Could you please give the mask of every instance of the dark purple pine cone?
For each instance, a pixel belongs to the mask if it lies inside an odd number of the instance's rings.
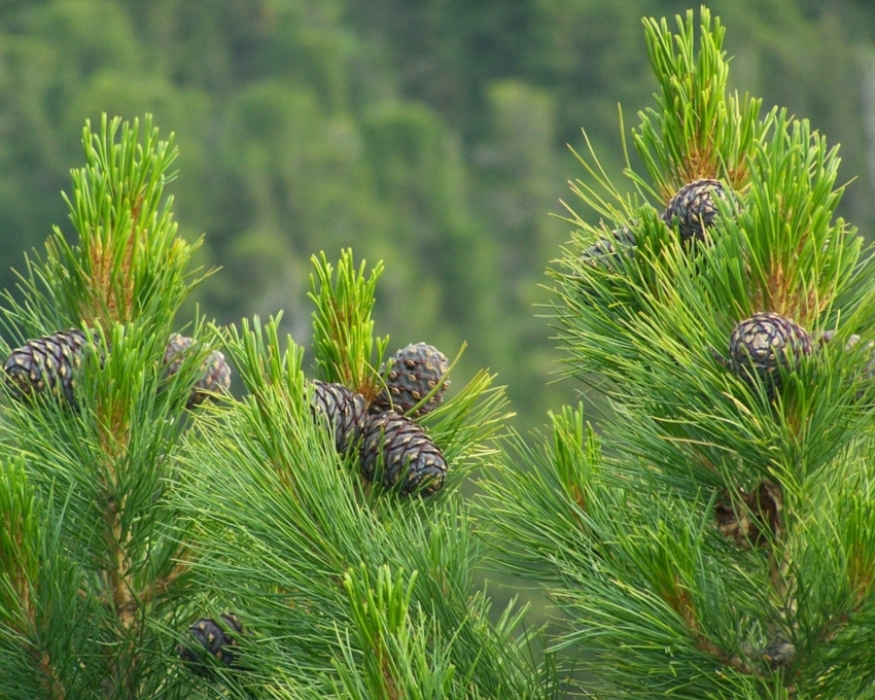
[[[440,450],[426,433],[422,426],[392,411],[369,416],[360,450],[362,475],[370,482],[379,476],[384,487],[391,488],[400,482],[399,492],[406,495],[417,493],[424,496],[434,494],[443,487],[448,467]],[[382,466],[382,474],[377,473]]]
[[[725,199],[727,194],[720,181],[712,179],[700,179],[681,187],[668,203],[662,215],[662,219],[669,227],[673,227],[676,222],[683,243],[688,243],[694,240],[704,241],[706,237],[706,230],[712,226],[716,219],[718,212],[715,202],[717,198]]]
[[[795,364],[802,356],[812,353],[812,339],[804,329],[793,321],[778,314],[769,312],[760,312],[737,324],[731,335],[729,346],[729,359],[726,363],[729,368],[751,384],[757,375],[769,389],[778,389],[780,382],[779,367],[791,368],[790,357]]]
[[[192,388],[185,407],[190,409],[199,405],[214,395],[227,393],[230,387],[231,379],[231,371],[222,352],[212,351],[202,366],[202,374]],[[164,378],[168,379],[178,372],[187,354],[192,348],[195,340],[177,333],[171,336],[165,350],[163,361],[165,365]]]
[[[441,404],[449,382],[443,380],[449,368],[446,356],[431,345],[422,343],[412,344],[394,353],[388,371],[381,367],[381,372],[384,376],[386,388],[371,404],[371,412],[378,413],[392,409],[399,413],[406,414],[438,386],[437,391],[411,415],[417,417],[427,414],[436,408]]]
[[[582,262],[594,266],[600,266],[610,269],[614,267],[621,256],[626,255],[630,257],[634,256],[636,241],[633,233],[627,226],[623,226],[610,232],[610,236],[604,236],[598,239],[590,246],[582,252],[581,257]]]
[[[72,407],[77,406],[74,394],[75,384],[74,372],[81,364],[83,347],[88,341],[87,334],[78,329],[71,329],[29,341],[23,346],[13,351],[4,363],[5,380],[13,396],[21,400],[27,400],[38,394],[46,392],[61,396]]]
[[[335,447],[338,453],[343,455],[352,447],[361,435],[364,428],[367,412],[366,405],[363,397],[340,384],[323,382],[314,380],[311,402],[311,411],[314,417],[318,414],[325,415],[329,424],[334,428]]]
[[[214,657],[228,667],[233,667],[236,657],[234,650],[237,646],[237,641],[229,631],[239,634],[244,630],[236,615],[229,613],[221,615],[222,627],[216,620],[209,618],[202,618],[189,627],[189,631],[199,646],[180,643],[177,648],[179,656],[189,670],[197,675],[206,677],[210,675],[210,670],[205,658],[207,654]]]
[[[778,639],[769,642],[768,646],[763,652],[762,659],[768,663],[769,667],[773,670],[786,669],[791,667],[796,657],[796,646],[790,642]]]

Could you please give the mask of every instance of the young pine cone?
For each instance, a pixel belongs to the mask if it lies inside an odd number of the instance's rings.
[[[197,645],[180,643],[177,648],[178,654],[183,662],[190,671],[197,675],[205,677],[209,676],[211,671],[204,656],[209,655],[220,661],[229,668],[234,667],[236,659],[236,654],[234,650],[237,646],[237,642],[231,631],[238,634],[243,632],[242,626],[235,614],[227,613],[221,616],[222,625],[212,618],[203,618],[197,621],[189,627],[189,631]]]
[[[810,354],[813,348],[812,339],[804,329],[793,321],[778,314],[769,312],[761,312],[738,323],[732,332],[729,343],[729,356],[728,360],[715,353],[715,357],[728,368],[750,384],[754,384],[757,377],[761,380],[770,394],[780,388],[780,368],[793,369],[802,356]]]
[[[191,409],[201,404],[216,394],[223,394],[228,392],[231,384],[231,370],[222,352],[212,351],[201,367],[202,372],[200,376],[192,387],[186,403],[186,408]],[[168,379],[177,373],[194,344],[194,340],[177,333],[171,336],[166,347],[163,360],[165,367],[163,378]]]
[[[435,493],[443,487],[447,471],[447,464],[440,450],[426,433],[422,426],[392,411],[370,416],[366,426],[360,452],[362,474],[370,482],[380,476],[384,487],[391,488],[400,482],[400,492],[405,495],[416,493],[426,496]],[[378,475],[379,466],[382,466],[382,474]]]
[[[311,401],[311,411],[315,420],[318,414],[324,416],[333,428],[335,441],[335,447],[338,453],[342,455],[346,454],[359,438],[364,428],[367,413],[364,398],[341,384],[323,382],[316,379],[313,383],[313,391]]]
[[[707,230],[713,226],[718,214],[716,199],[727,199],[727,194],[720,181],[712,179],[700,179],[681,187],[668,203],[662,215],[663,221],[670,227],[677,225],[682,242],[705,241]]]
[[[446,356],[431,345],[422,342],[408,345],[394,354],[387,372],[385,368],[381,370],[384,374],[386,389],[371,403],[371,412],[383,412],[391,409],[405,415],[431,393],[430,398],[413,413],[411,417],[419,417],[432,411],[441,404],[449,382],[444,380],[449,367]]]
[[[80,329],[70,329],[29,341],[23,346],[12,351],[4,364],[4,379],[13,397],[23,401],[31,399],[37,395],[48,393],[60,396],[69,406],[76,408],[75,390],[76,382],[75,374],[81,364],[84,347],[89,341],[88,335]]]

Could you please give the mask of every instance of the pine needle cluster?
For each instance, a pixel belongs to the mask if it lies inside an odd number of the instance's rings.
[[[225,347],[240,370],[248,394],[230,411],[204,416],[188,438],[192,441],[178,493],[181,510],[188,514],[186,532],[196,556],[193,566],[203,587],[203,609],[234,609],[251,631],[240,642],[245,670],[228,674],[228,687],[241,687],[259,696],[283,698],[328,697],[371,698],[544,697],[551,687],[537,676],[525,649],[512,634],[522,612],[506,612],[496,627],[490,622],[488,598],[474,590],[474,569],[481,557],[469,515],[458,489],[467,471],[493,459],[496,451],[489,443],[503,431],[502,390],[490,388],[491,376],[482,373],[428,416],[428,430],[451,466],[446,487],[428,498],[401,498],[396,490],[378,489],[361,477],[357,454],[338,455],[331,435],[310,415],[310,387],[301,368],[303,353],[290,337],[281,343],[275,319],[263,326],[257,321],[227,331]],[[361,318],[374,301],[366,290],[378,268],[366,279],[344,253],[333,287],[348,289],[343,318]],[[332,366],[354,346],[325,341],[315,344],[316,367]],[[317,330],[337,318],[338,304],[325,304],[313,316]],[[346,357],[339,366],[354,366],[353,358]],[[317,260],[317,276],[326,270]]]
[[[59,228],[49,239],[44,257],[29,257],[18,291],[4,295],[2,352],[7,356],[15,345],[43,375],[27,395],[10,389],[0,415],[1,520],[6,523],[0,578],[0,655],[4,656],[0,695],[10,698],[174,697],[166,663],[173,643],[155,623],[177,616],[188,579],[186,548],[171,530],[179,515],[167,496],[178,474],[177,458],[189,416],[184,406],[209,349],[208,342],[181,360],[175,376],[167,376],[163,354],[180,305],[200,278],[187,270],[197,246],[177,237],[170,210],[172,200],[162,195],[177,153],[171,139],[161,140],[147,117],[142,137],[138,125],[104,117],[96,134],[87,123],[83,135],[86,167],[73,172],[73,196],[67,199],[78,239],[69,244]],[[57,358],[39,356],[42,340],[76,328],[85,344]],[[65,385],[63,393],[42,390],[53,383]],[[199,321],[194,335],[206,335]]]
[[[675,34],[664,21],[645,20],[645,33],[659,87],[657,108],[643,111],[633,139],[646,172],[625,171],[633,195],[624,195],[607,179],[593,151],[581,159],[589,176],[571,185],[584,204],[603,218],[597,226],[571,210],[572,240],[550,272],[555,284],[555,312],[568,374],[583,380],[606,398],[612,412],[601,440],[586,425],[580,408],[552,415],[552,437],[541,452],[521,445],[496,480],[485,481],[488,510],[504,570],[544,581],[564,615],[565,635],[554,645],[584,659],[605,697],[742,698],[858,698],[873,696],[872,617],[875,607],[869,574],[875,565],[875,508],[872,501],[872,341],[875,336],[871,249],[836,212],[845,187],[837,183],[839,152],[806,122],[777,109],[762,113],[760,101],[726,92],[728,62],[722,50],[723,28],[703,6],[696,24],[692,11],[678,20]],[[735,331],[756,314],[769,314],[806,335],[805,351],[784,351],[780,334],[769,338],[776,362],[773,375],[737,372],[754,350],[732,344]],[[712,197],[713,220],[700,216],[701,238],[686,239],[666,209],[679,189],[716,181],[727,195]]]
[[[279,318],[220,328],[199,319],[184,337],[175,328],[180,305],[200,278],[188,269],[197,246],[178,237],[165,188],[176,153],[172,139],[161,140],[148,117],[143,125],[104,118],[97,133],[84,129],[85,168],[73,172],[73,194],[66,198],[77,237],[72,243],[56,228],[43,256],[29,257],[18,291],[4,295],[2,351],[7,354],[0,431],[0,697],[21,700],[212,698],[549,698],[559,686],[550,662],[535,663],[520,622],[526,607],[513,605],[494,619],[489,598],[474,582],[484,555],[460,487],[472,471],[497,460],[507,414],[504,393],[485,369],[445,398],[443,375],[423,402],[442,392],[425,413],[393,414],[402,444],[383,449],[390,436],[365,444],[360,432],[388,380],[384,359],[388,338],[374,338],[371,314],[382,265],[357,264],[349,250],[333,266],[324,254],[313,259],[314,380],[304,379],[302,347],[278,335]],[[386,455],[405,458],[394,470],[441,467],[440,481],[420,490],[365,473],[363,451],[378,449],[368,456],[378,475],[389,473]],[[234,367],[237,398],[226,392],[230,370],[220,346]],[[351,434],[337,442],[338,415]],[[410,435],[426,446],[422,455],[411,450]]]

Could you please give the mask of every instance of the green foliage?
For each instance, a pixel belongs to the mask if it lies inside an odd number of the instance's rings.
[[[428,499],[399,499],[397,493],[373,488],[359,476],[356,456],[342,458],[335,453],[333,438],[309,412],[309,391],[300,372],[301,352],[289,337],[283,349],[274,320],[262,327],[257,321],[229,331],[226,345],[249,393],[227,412],[204,416],[187,436],[190,444],[176,503],[187,518],[183,528],[197,557],[192,565],[202,590],[212,592],[203,604],[212,611],[235,610],[252,634],[241,642],[245,671],[227,674],[226,683],[273,697],[515,697],[540,697],[544,690],[511,634],[517,616],[508,616],[498,629],[489,622],[489,601],[482,593],[473,592],[474,568],[480,558],[467,511],[458,489],[467,470],[495,458],[490,442],[501,428],[501,392],[489,388],[489,377],[479,377],[429,416],[429,432],[452,467],[447,487]],[[314,301],[322,308],[333,300],[338,308],[368,309],[379,265],[367,279],[348,254],[338,263],[336,284],[331,284],[331,267],[324,258],[314,260],[318,275],[329,275]],[[347,345],[336,366],[327,351],[320,360],[341,378],[340,366],[359,366],[372,346],[359,335],[359,343]],[[325,342],[371,332],[358,316],[349,316],[346,327]],[[318,312],[313,316],[317,329],[326,319]]]
[[[371,314],[374,305],[376,283],[383,271],[382,265],[377,265],[365,280],[366,261],[362,261],[358,271],[355,270],[351,250],[342,251],[336,274],[323,252],[320,259],[313,258],[315,273],[311,275],[311,291],[309,295],[318,309],[313,315],[314,335],[313,343],[318,376],[322,381],[342,383],[361,394],[369,401],[373,400],[383,387],[377,371],[386,350],[388,338],[374,338]]]
[[[180,697],[180,685],[166,682],[172,664],[172,642],[159,628],[177,615],[186,585],[185,548],[168,529],[178,515],[166,498],[178,476],[177,458],[187,417],[183,408],[210,349],[206,344],[183,359],[173,377],[166,377],[164,355],[173,320],[193,284],[187,270],[194,248],[177,237],[163,189],[174,154],[172,140],[160,141],[147,116],[144,136],[136,124],[103,118],[99,134],[84,130],[86,167],[73,173],[73,192],[67,199],[80,239],[69,245],[58,231],[49,239],[45,261],[30,259],[19,289],[23,300],[6,293],[3,315],[10,337],[46,336],[70,326],[88,329],[89,341],[70,379],[75,406],[61,396],[36,394],[16,401],[8,391],[0,422],[3,461],[10,463],[1,492],[17,551],[3,568],[10,615],[2,623],[0,642],[13,660],[9,684],[0,683],[0,695],[12,698]]]
[[[710,11],[704,7],[701,11],[699,51],[695,51],[695,24],[692,10],[688,11],[684,22],[678,19],[679,33],[673,37],[664,18],[660,24],[653,18],[645,21],[645,32],[651,65],[660,85],[661,94],[657,99],[660,111],[651,109],[640,113],[641,125],[634,138],[636,148],[660,197],[667,202],[683,184],[704,178],[723,178],[737,191],[746,185],[749,156],[764,132],[768,129],[770,120],[758,121],[762,101],[727,93],[728,65],[722,48],[725,31],[717,18],[712,29]]]
[[[552,648],[582,655],[605,696],[701,698],[869,697],[871,655],[852,642],[871,635],[872,602],[864,570],[871,570],[871,392],[872,252],[837,212],[845,187],[837,184],[838,154],[804,119],[790,118],[784,110],[742,109],[728,92],[722,25],[703,8],[699,18],[700,46],[694,51],[691,13],[672,36],[665,21],[646,21],[653,68],[663,89],[656,97],[660,109],[643,112],[636,144],[658,196],[628,164],[626,174],[639,193],[625,196],[602,167],[591,144],[582,163],[588,176],[571,186],[582,202],[617,227],[628,226],[632,240],[623,249],[605,224],[593,225],[568,207],[576,230],[551,275],[556,283],[555,310],[569,374],[583,379],[608,398],[613,412],[600,449],[580,410],[551,416],[553,433],[543,454],[519,445],[518,456],[482,486],[502,569],[542,580],[562,612],[565,632]],[[813,351],[779,367],[780,389],[740,376],[719,360],[737,323],[762,310],[777,313],[798,323],[811,334]],[[698,177],[718,178],[735,192],[714,202],[718,215],[701,242],[682,240],[678,230],[666,224],[662,208],[676,187]]]

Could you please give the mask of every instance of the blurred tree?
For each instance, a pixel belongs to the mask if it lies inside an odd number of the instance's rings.
[[[448,137],[439,117],[429,108],[421,104],[396,102],[371,114],[363,124],[366,155],[375,175],[377,194],[393,213],[393,220],[384,244],[387,257],[400,262],[406,259],[407,277],[384,303],[394,308],[389,315],[396,317],[414,311],[410,323],[417,336],[427,337],[430,321],[435,313],[458,324],[457,329],[465,329],[477,353],[489,344],[488,335],[490,300],[494,298],[496,269],[483,231],[475,229],[466,205],[464,168],[458,144]],[[431,313],[420,313],[421,305],[427,305],[430,297],[437,308]],[[464,338],[446,338],[456,344]]]
[[[546,295],[539,285],[547,260],[547,251],[556,249],[566,236],[564,223],[543,213],[552,209],[561,195],[562,184],[553,177],[561,162],[553,148],[556,136],[556,111],[554,99],[548,91],[514,80],[493,83],[488,93],[490,108],[490,139],[480,144],[473,155],[473,161],[480,181],[478,207],[493,229],[504,232],[498,245],[495,266],[502,281],[501,314],[509,320],[501,329],[502,364],[513,368],[513,381],[509,389],[509,396],[534,414],[544,415],[555,392],[545,392],[542,386],[544,379],[553,368],[554,355],[544,340],[546,326],[543,319],[532,317],[533,305],[546,302]]]
[[[209,231],[201,263],[224,265],[232,274],[212,277],[195,298],[222,321],[286,308],[285,323],[306,342],[306,312],[296,308],[310,254],[354,244],[362,257],[387,260],[380,313],[399,345],[418,339],[449,345],[469,339],[479,356],[464,359],[462,370],[488,364],[521,388],[513,393],[524,424],[536,423],[546,406],[568,398],[569,387],[543,388],[546,369],[556,356],[544,322],[531,318],[531,304],[541,298],[533,289],[568,228],[543,213],[558,212],[562,180],[575,175],[565,144],[580,146],[580,124],[601,152],[620,154],[616,106],[643,104],[655,88],[641,38],[640,16],[684,11],[689,3],[674,0],[440,0],[208,0],[195,4],[181,1],[19,0],[0,6],[0,244],[9,252],[37,247],[55,222],[67,227],[59,193],[78,156],[74,147],[82,120],[105,111],[130,117],[149,112],[178,138],[181,176],[176,186],[181,232],[190,239]],[[844,145],[842,178],[860,177],[842,202],[842,212],[867,231],[875,221],[869,162],[875,158],[863,120],[864,49],[872,46],[875,6],[851,0],[717,0],[713,9],[735,28],[726,49],[740,57],[734,65],[735,84],[812,119]],[[0,288],[15,284],[9,269],[0,269]],[[603,163],[612,176],[620,173],[621,158]]]

